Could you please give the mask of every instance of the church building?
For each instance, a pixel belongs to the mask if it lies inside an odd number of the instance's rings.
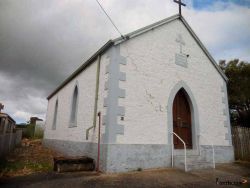
[[[105,172],[121,172],[141,169],[171,167],[171,166],[187,170],[203,168],[213,168],[214,164],[232,162],[234,159],[229,114],[227,88],[227,78],[215,61],[186,21],[179,13],[178,14],[142,28],[117,39],[109,41],[103,46],[78,69],[48,96],[48,104],[45,131],[43,144],[69,156],[87,156],[97,160],[99,115],[101,124],[100,133],[100,169]]]

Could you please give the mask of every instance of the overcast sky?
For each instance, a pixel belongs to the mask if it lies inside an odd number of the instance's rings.
[[[92,0],[0,0],[0,100],[5,106],[4,112],[8,113],[18,122],[26,122],[30,116],[37,116],[45,119],[47,104],[46,97],[64,80],[89,57],[108,40],[119,36],[96,2]],[[224,59],[228,60],[236,58],[250,62],[250,0],[183,0],[187,5],[183,11],[183,15],[204,44],[216,60]],[[178,12],[178,5],[171,0],[99,0],[123,34],[127,33],[170,16]]]

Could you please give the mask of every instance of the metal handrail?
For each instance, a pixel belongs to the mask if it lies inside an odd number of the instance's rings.
[[[198,136],[202,136],[204,138],[211,144],[213,153],[213,168],[215,168],[215,155],[213,142],[207,139],[204,135],[200,133]],[[199,145],[200,145],[200,144],[199,143]]]
[[[185,162],[185,173],[187,171],[186,158],[186,145],[184,141],[174,132],[170,132],[172,135],[172,168],[174,166],[173,161],[174,156],[173,158],[174,154],[174,146],[173,135],[174,135],[183,143],[184,147],[184,152],[185,160],[184,158]]]

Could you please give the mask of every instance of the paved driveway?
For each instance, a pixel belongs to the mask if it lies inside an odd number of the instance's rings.
[[[16,187],[53,188],[62,188],[66,187],[75,188],[79,187],[83,188],[96,187],[100,188],[111,187],[164,187],[201,187],[208,188],[215,187],[250,187],[250,164],[235,164],[229,164],[217,165],[217,169],[197,170],[186,173],[180,170],[174,169],[163,169],[147,170],[138,172],[134,172],[115,174],[98,174],[94,172],[69,173],[59,174],[53,172],[49,173],[43,173],[20,177],[0,179],[0,187]],[[249,181],[246,183],[242,184],[241,181]],[[234,186],[226,184],[235,184]]]

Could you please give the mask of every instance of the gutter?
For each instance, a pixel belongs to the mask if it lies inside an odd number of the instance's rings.
[[[125,39],[121,37],[119,37],[113,40],[110,40],[104,45],[94,54],[81,66],[72,74],[47,97],[48,101],[51,98],[68,83],[73,79],[80,73],[88,67],[88,65],[92,64],[97,57],[102,54],[113,45],[116,45],[136,36],[155,28],[179,18],[179,14],[177,14],[170,17],[157,22],[142,28],[132,32],[125,35]]]
[[[98,100],[99,88],[100,71],[100,65],[101,59],[101,55],[98,55],[97,65],[96,80],[95,98],[94,109],[93,121],[93,125],[86,130],[86,140],[88,140],[89,132],[92,129],[96,127],[97,111]]]
[[[136,36],[155,28],[170,22],[176,19],[180,19],[186,27],[187,29],[194,38],[198,44],[204,52],[208,58],[213,64],[217,70],[219,72],[226,82],[228,82],[228,79],[224,73],[217,64],[216,62],[202,43],[198,37],[191,28],[187,22],[183,17],[178,14],[175,15],[170,17],[162,20],[153,24],[147,26],[125,35],[125,39],[121,37],[117,38],[113,40],[110,40],[103,46],[94,54],[81,66],[69,77],[54,91],[47,97],[48,100],[52,97],[61,89],[74,78],[80,73],[87,68],[88,65],[92,64],[97,57],[102,54],[113,45],[116,45]]]
[[[95,58],[99,58],[97,57],[102,54],[113,45],[113,41],[111,40],[110,40],[104,45],[94,54],[81,66],[74,72],[58,87],[46,98],[49,100],[51,98],[60,90],[68,83],[73,79],[80,73],[83,71],[97,59]]]

